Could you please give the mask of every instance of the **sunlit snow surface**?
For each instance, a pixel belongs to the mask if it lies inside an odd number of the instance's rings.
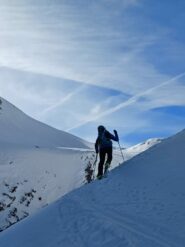
[[[0,114],[0,130],[1,134],[0,143],[0,230],[3,230],[15,223],[39,210],[72,190],[85,184],[85,169],[89,162],[93,163],[95,159],[95,155],[94,150],[88,148],[89,143],[67,133],[59,131],[43,124],[30,118],[6,101],[2,99]],[[135,147],[123,151],[125,161],[130,158],[151,146],[147,144],[140,144]],[[111,167],[111,169],[119,165],[123,160],[119,149],[114,149],[114,158]],[[152,146],[159,141],[151,140]],[[97,162],[95,175],[97,174],[98,160]]]
[[[168,247],[183,247],[185,242],[185,215],[184,211],[185,205],[185,182],[184,178],[185,166],[185,157],[184,153],[185,139],[185,131],[184,131],[162,142],[132,159],[110,172],[108,177],[100,181],[96,181],[72,192],[63,197],[34,216],[30,217],[5,231],[0,235],[0,247],[8,247],[12,246],[17,247],[38,247],[42,246],[49,247],[55,247],[59,246],[68,247],[79,246],[100,247],[104,246],[115,247],[139,246],[146,247],[159,247],[163,246]]]

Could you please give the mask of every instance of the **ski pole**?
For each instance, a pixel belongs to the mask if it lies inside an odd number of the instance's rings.
[[[117,140],[120,150],[123,160],[124,163],[124,157],[121,146],[119,141],[119,137],[117,131],[115,129],[114,133],[115,132],[116,135],[117,133],[118,140],[118,142]]]
[[[124,157],[121,146],[120,147],[120,143],[118,139],[118,143],[120,150],[123,160],[124,163]]]
[[[96,153],[95,162],[94,160],[93,167],[93,171],[92,178],[94,181],[95,174],[96,164],[98,156],[98,153]]]

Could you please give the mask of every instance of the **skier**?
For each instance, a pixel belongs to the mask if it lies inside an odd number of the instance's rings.
[[[97,178],[100,179],[101,179],[103,175],[105,175],[107,171],[110,166],[112,159],[112,141],[110,140],[119,141],[118,135],[116,130],[114,130],[114,132],[115,136],[108,132],[104,126],[100,125],[99,127],[98,125],[98,136],[95,143],[95,148],[97,155],[99,152],[100,161],[98,167],[98,173]],[[106,162],[105,162],[105,158],[107,154],[107,157]],[[105,165],[103,164],[105,163]]]

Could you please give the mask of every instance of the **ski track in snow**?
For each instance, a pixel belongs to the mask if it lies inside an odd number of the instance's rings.
[[[63,246],[82,246],[86,247],[91,246],[95,247],[106,246],[126,247],[133,246],[134,242],[138,243],[138,239],[140,244],[144,244],[148,243],[148,246],[153,247],[169,247],[176,246],[176,242],[173,243],[174,240],[169,236],[164,237],[164,228],[161,233],[162,226],[153,224],[144,220],[143,224],[139,223],[137,218],[130,217],[120,214],[120,211],[114,210],[115,206],[109,204],[108,208],[99,205],[94,206],[93,203],[87,203],[79,198],[72,197],[72,199],[68,199],[67,202],[65,200],[65,209],[63,205],[59,206],[60,226],[66,226],[60,230],[62,235],[66,237],[60,241],[67,244]],[[67,214],[69,216],[68,221],[64,221]],[[179,247],[184,245],[178,245]],[[92,195],[91,197],[93,202]]]

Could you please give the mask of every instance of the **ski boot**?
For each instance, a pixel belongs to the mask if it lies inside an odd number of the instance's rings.
[[[110,163],[107,162],[105,165],[104,173],[104,177],[107,177],[108,171],[109,173]]]

